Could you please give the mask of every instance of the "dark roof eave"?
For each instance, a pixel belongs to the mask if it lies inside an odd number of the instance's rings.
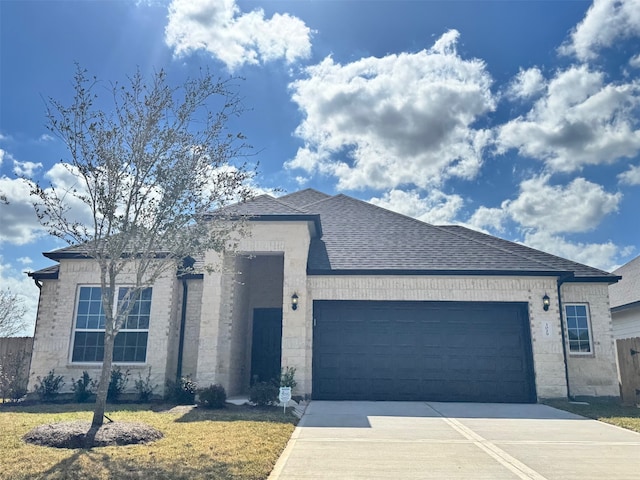
[[[622,305],[610,308],[611,312],[618,312],[640,307],[640,300],[636,301]]]
[[[190,273],[188,274],[179,274],[178,273],[177,278],[181,280],[201,280],[205,277],[203,273]]]
[[[405,276],[409,275],[422,276],[432,275],[441,276],[451,275],[456,276],[472,275],[477,276],[545,276],[569,278],[573,281],[572,277],[573,273],[568,271],[530,271],[508,270],[436,270],[414,269],[337,269],[333,270],[323,269],[307,269],[307,274],[311,276],[322,276],[337,275],[341,276],[348,275],[378,275],[382,276],[401,275]]]
[[[623,277],[614,275],[604,276],[582,277],[573,277],[564,281],[572,283],[604,283],[613,284],[618,282]]]
[[[57,280],[59,277],[59,271],[57,270],[53,272],[27,272],[27,275],[37,281],[44,280]]]
[[[57,261],[63,259],[90,259],[94,258],[85,252],[61,251],[54,251],[50,252],[44,252],[42,255],[52,260]],[[155,254],[155,258],[163,258],[169,256],[170,254],[166,252],[160,252]]]

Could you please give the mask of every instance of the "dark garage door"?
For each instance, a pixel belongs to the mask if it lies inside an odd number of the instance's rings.
[[[536,402],[527,309],[526,303],[327,301],[314,301],[313,372],[313,398],[328,400],[418,400],[486,402]]]

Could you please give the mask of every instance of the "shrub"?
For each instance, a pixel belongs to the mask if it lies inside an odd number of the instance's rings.
[[[37,377],[37,383],[35,386],[35,393],[39,396],[41,401],[46,402],[53,402],[57,397],[61,388],[64,385],[63,376],[55,375],[55,370],[53,369],[43,378]]]
[[[219,384],[213,384],[208,387],[198,390],[198,405],[205,408],[218,409],[225,408],[226,398],[226,392],[223,386]]]
[[[287,367],[281,372],[280,387],[289,387],[293,390],[297,384],[297,382],[294,378],[296,370],[296,367]]]
[[[93,390],[97,387],[97,382],[91,378],[87,371],[83,371],[82,377],[77,380],[72,379],[72,386],[74,398],[74,402],[83,403],[89,401],[94,392]]]
[[[166,392],[165,397],[168,401],[183,405],[187,404],[191,405],[195,403],[195,396],[198,386],[196,382],[192,380],[189,375],[181,377],[177,382],[167,380],[166,385]]]
[[[121,395],[124,391],[128,383],[130,373],[129,369],[123,372],[121,368],[118,366],[111,370],[111,377],[107,393],[107,401],[114,403],[119,401]]]
[[[153,385],[151,381],[151,367],[149,367],[148,372],[146,378],[143,379],[140,371],[138,374],[139,379],[135,381],[135,388],[137,392],[137,400],[142,403],[148,402],[153,394],[154,390],[159,386],[157,384]]]
[[[26,395],[27,391],[27,377],[25,365],[29,357],[23,349],[17,352],[9,352],[0,358],[0,397],[4,403],[6,401],[16,402]]]
[[[259,406],[263,406],[276,405],[278,402],[279,389],[276,384],[269,382],[257,382],[250,389],[250,401]]]

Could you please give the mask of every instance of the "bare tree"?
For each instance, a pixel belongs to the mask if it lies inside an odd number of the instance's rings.
[[[48,100],[48,129],[65,143],[70,156],[62,163],[77,179],[76,184],[62,190],[30,180],[32,192],[38,199],[34,205],[40,221],[50,233],[67,241],[99,266],[102,303],[105,317],[103,361],[92,425],[102,426],[111,371],[115,338],[140,294],[162,275],[175,274],[183,259],[201,254],[208,249],[221,250],[228,246],[234,227],[223,219],[213,220],[205,214],[231,201],[241,201],[251,197],[250,181],[256,172],[244,163],[234,164],[245,155],[248,147],[243,134],[230,132],[229,119],[241,115],[243,108],[233,79],[216,79],[207,71],[177,87],[169,86],[164,70],[156,73],[147,82],[138,70],[124,85],[112,83],[105,87],[78,66],[75,76],[73,101],[69,107],[53,99]],[[118,294],[118,285],[128,285],[124,295]]]
[[[26,327],[24,316],[26,312],[26,308],[24,305],[24,299],[14,293],[8,288],[5,290],[0,290],[0,337],[5,337],[14,336],[24,331]]]

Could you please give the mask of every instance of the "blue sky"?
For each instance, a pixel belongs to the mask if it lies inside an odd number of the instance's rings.
[[[138,68],[146,75],[163,68],[176,86],[204,66],[224,77],[232,74],[244,78],[238,88],[249,110],[233,125],[247,136],[260,164],[257,188],[265,192],[279,187],[288,193],[308,186],[331,194],[342,192],[435,224],[458,223],[609,271],[640,254],[640,79],[640,0],[552,1],[419,1],[330,0],[262,1],[207,0],[141,1],[1,1],[0,6],[0,190],[9,198],[9,205],[0,205],[0,286],[23,294],[33,323],[38,290],[22,272],[51,264],[41,253],[63,246],[43,233],[31,208],[27,190],[17,173],[62,183],[60,164],[67,152],[45,129],[45,99],[51,97],[66,103],[71,99],[74,61],[105,82],[122,81]]]

